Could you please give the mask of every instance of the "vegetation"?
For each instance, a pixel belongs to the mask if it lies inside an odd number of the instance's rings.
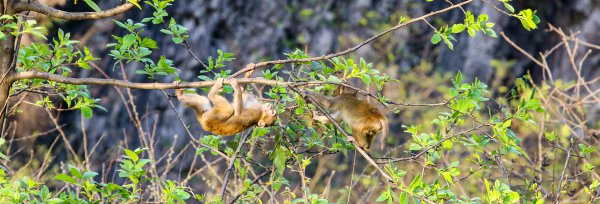
[[[48,113],[59,134],[50,147],[35,150],[44,156],[42,161],[17,162],[13,156],[20,151],[4,126],[0,143],[0,203],[181,203],[190,202],[223,203],[253,203],[277,200],[286,203],[345,203],[363,199],[391,203],[505,203],[598,202],[600,181],[595,169],[598,164],[594,127],[600,127],[600,122],[588,120],[586,112],[592,105],[600,103],[599,92],[593,88],[596,80],[585,81],[581,76],[582,64],[572,63],[576,81],[555,80],[545,60],[556,50],[549,50],[537,58],[525,52],[500,31],[500,36],[542,68],[544,79],[536,82],[529,74],[516,79],[511,87],[464,77],[461,72],[430,74],[432,64],[425,62],[400,78],[393,78],[375,63],[355,55],[355,51],[387,34],[415,23],[426,23],[434,31],[430,39],[432,44],[442,43],[449,49],[459,52],[454,46],[457,34],[475,37],[478,33],[494,38],[498,36],[487,14],[466,10],[465,6],[478,0],[468,0],[455,4],[448,1],[448,7],[419,17],[401,17],[396,24],[346,50],[321,56],[312,56],[299,48],[286,54],[286,59],[252,63],[236,71],[229,65],[236,57],[227,51],[217,50],[218,55],[200,60],[188,46],[188,30],[165,12],[174,0],[128,1],[123,5],[103,11],[93,1],[83,0],[95,12],[75,13],[56,11],[35,1],[9,1],[0,18],[0,73],[0,103],[4,108],[1,115],[9,116],[19,114],[18,105],[8,104],[11,98],[23,103],[22,93],[36,92],[47,94],[33,103]],[[189,144],[180,149],[170,146],[167,155],[156,155],[155,130],[144,124],[129,89],[148,89],[160,91],[170,100],[168,89],[211,87],[216,78],[240,77],[241,84],[263,85],[268,88],[250,90],[276,104],[280,118],[275,127],[250,129],[230,139],[214,135],[199,136],[187,128],[197,121],[183,122],[173,102],[170,107],[178,116],[189,137]],[[109,166],[94,170],[91,166],[95,147],[88,144],[84,136],[81,148],[70,143],[52,111],[80,111],[85,120],[93,123],[94,111],[114,111],[99,105],[100,100],[87,89],[92,85],[116,87],[136,127],[141,146],[128,149],[126,142],[113,144],[121,156]],[[358,90],[362,97],[380,105],[395,118],[410,118],[389,126],[401,126],[405,134],[391,134],[384,143],[385,148],[367,153],[345,138],[352,133],[341,123],[326,125],[311,121],[313,113],[329,115],[322,107],[302,94],[307,88],[321,93],[331,93],[339,85]],[[104,70],[93,63],[101,58],[60,29],[56,36],[49,36],[34,21],[25,19],[29,10],[63,20],[100,19],[125,12],[135,7],[153,10],[152,15],[142,19],[112,20],[114,24],[127,31],[125,35],[113,35],[114,41],[106,45],[114,65],[111,69],[123,71],[124,79],[73,78],[73,73],[81,69]],[[158,42],[145,34],[145,27],[161,26],[161,32],[175,44],[185,47],[204,68],[197,76],[197,82],[159,83],[174,78],[181,82],[181,71],[165,56],[154,58],[152,54],[159,51]],[[516,9],[510,0],[480,1],[519,21],[525,30],[535,32],[541,22],[531,8]],[[202,161],[204,165],[175,176],[167,174],[182,160],[181,154],[194,150],[193,162]],[[572,46],[599,47],[566,34],[558,28],[549,28],[563,39],[557,46],[573,52]],[[430,18],[455,10],[462,13],[465,21],[452,24],[429,23]],[[147,76],[151,83],[128,82],[124,69],[129,64],[139,65],[134,74]],[[69,162],[55,163],[51,150],[60,139],[67,153]],[[494,60],[492,64],[501,79],[515,62]],[[47,41],[37,41],[27,45],[20,45],[22,35],[31,35]],[[326,170],[330,164],[338,165],[338,170],[351,172],[333,180],[336,171]],[[571,53],[571,61],[586,59],[576,53]],[[429,101],[429,103],[407,103],[403,101]],[[249,71],[260,77],[244,76]],[[124,95],[119,88],[127,88]]]

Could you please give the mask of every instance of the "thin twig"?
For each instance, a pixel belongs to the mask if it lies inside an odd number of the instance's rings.
[[[267,175],[268,175],[274,170],[272,169],[268,169],[256,178],[253,181],[251,185],[252,185],[256,183],[261,179]],[[240,193],[236,195],[230,203],[231,204],[235,203],[239,198],[243,195],[244,191],[240,191]]]
[[[568,153],[567,151],[567,156],[565,160],[565,161],[561,175],[558,186],[556,194],[558,195],[556,197],[554,203],[558,203],[561,194],[562,184],[563,180],[565,179],[565,175],[568,164],[571,157],[571,153],[573,149],[572,148],[574,143],[571,142],[571,148],[570,146]]]
[[[460,135],[466,134],[479,129],[486,126],[493,126],[490,124],[483,124],[473,128],[445,137],[436,143],[426,148],[417,154],[410,157],[399,158],[395,158],[387,159],[383,161],[377,162],[379,164],[401,161],[414,160],[418,159],[421,156],[430,150],[440,145],[445,141]]]
[[[253,130],[254,129],[249,129],[247,133],[242,137],[238,143],[238,146],[236,150],[231,158],[229,162],[230,162],[228,167],[226,170],[225,175],[223,181],[223,183],[220,194],[223,201],[225,201],[225,197],[224,196],[227,185],[229,178],[231,172],[235,162],[236,158],[242,147],[245,143],[246,139],[252,134]]]
[[[528,58],[541,67],[545,67],[543,63],[542,63],[530,54],[517,45],[504,34],[504,32],[500,32],[500,35],[512,46],[527,57]]]
[[[55,117],[54,117],[49,109],[45,108],[44,109],[55,126],[63,140],[67,149],[73,156],[75,160],[78,164],[81,164],[81,162],[76,152],[71,145],[65,133],[62,129]]]

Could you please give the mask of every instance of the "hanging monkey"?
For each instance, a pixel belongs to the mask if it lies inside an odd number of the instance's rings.
[[[356,91],[340,85],[336,90],[335,96],[331,97],[325,96],[315,92],[308,90],[303,93],[312,98],[330,112],[333,119],[347,123],[351,128],[353,136],[350,141],[354,140],[360,147],[368,151],[373,140],[376,135],[381,131],[382,137],[381,149],[383,148],[385,139],[389,131],[388,120],[386,116],[377,108],[366,101],[358,99]],[[330,123],[329,119],[325,116],[315,116],[313,119],[324,123]]]
[[[275,122],[277,118],[277,113],[273,105],[269,103],[262,104],[252,95],[242,93],[242,91],[236,79],[231,79],[230,82],[234,90],[233,104],[230,104],[228,100],[217,94],[222,91],[224,79],[219,78],[208,93],[207,97],[196,94],[183,93],[183,89],[176,89],[176,96],[184,105],[191,108],[195,111],[197,118],[203,129],[214,134],[226,136],[234,135],[255,125],[261,127],[272,126]]]

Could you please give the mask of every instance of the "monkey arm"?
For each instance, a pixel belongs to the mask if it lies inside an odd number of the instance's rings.
[[[318,121],[324,124],[328,124],[332,123],[326,116],[322,115],[317,115],[315,114],[317,113],[312,113],[316,115],[313,117],[313,121],[314,120]],[[336,112],[328,114],[334,119],[334,120],[339,121],[340,112],[338,111]]]
[[[328,109],[330,109],[332,105],[332,99],[330,99],[330,98],[315,92],[310,90],[307,90],[303,92],[308,96],[312,98],[325,108]]]
[[[330,122],[330,120],[325,116],[314,116],[313,119],[314,120],[318,121],[324,124],[329,124]]]
[[[242,92],[243,92],[240,86],[235,78],[230,80],[232,81],[230,82],[234,90],[233,104],[234,114],[235,115],[237,116],[241,114],[243,110],[243,101]]]
[[[232,106],[229,103],[226,98],[223,97],[217,94],[222,90],[222,88],[224,79],[223,78],[219,78],[208,93],[208,98],[213,105],[213,109],[211,111],[207,112],[207,116],[216,118],[220,120],[224,120],[228,119],[232,115],[234,111]]]
[[[218,78],[216,82],[212,87],[208,94],[208,98],[214,103],[215,100],[217,95],[221,90],[223,86],[223,83],[224,79],[222,78]]]

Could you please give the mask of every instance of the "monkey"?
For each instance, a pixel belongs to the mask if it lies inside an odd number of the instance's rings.
[[[277,113],[273,105],[269,103],[262,104],[252,95],[243,93],[236,79],[230,79],[230,83],[234,90],[234,96],[232,105],[228,100],[222,96],[217,94],[222,91],[224,79],[219,78],[208,93],[207,97],[196,94],[183,93],[183,89],[176,89],[176,96],[185,106],[191,108],[195,111],[197,118],[203,129],[214,134],[225,136],[229,136],[234,135],[255,125],[262,127],[272,126],[277,119]]]
[[[385,138],[389,132],[388,119],[379,109],[365,101],[357,98],[357,92],[354,90],[346,90],[349,88],[340,85],[336,90],[335,96],[331,97],[325,96],[315,92],[308,90],[304,92],[306,96],[309,96],[321,105],[327,110],[331,112],[332,118],[337,121],[342,121],[348,124],[352,131],[353,137],[349,138],[349,141],[354,141],[362,148],[368,151],[375,136],[380,132],[382,136],[381,148],[383,149]],[[327,124],[331,122],[326,116],[315,116],[313,119]]]

